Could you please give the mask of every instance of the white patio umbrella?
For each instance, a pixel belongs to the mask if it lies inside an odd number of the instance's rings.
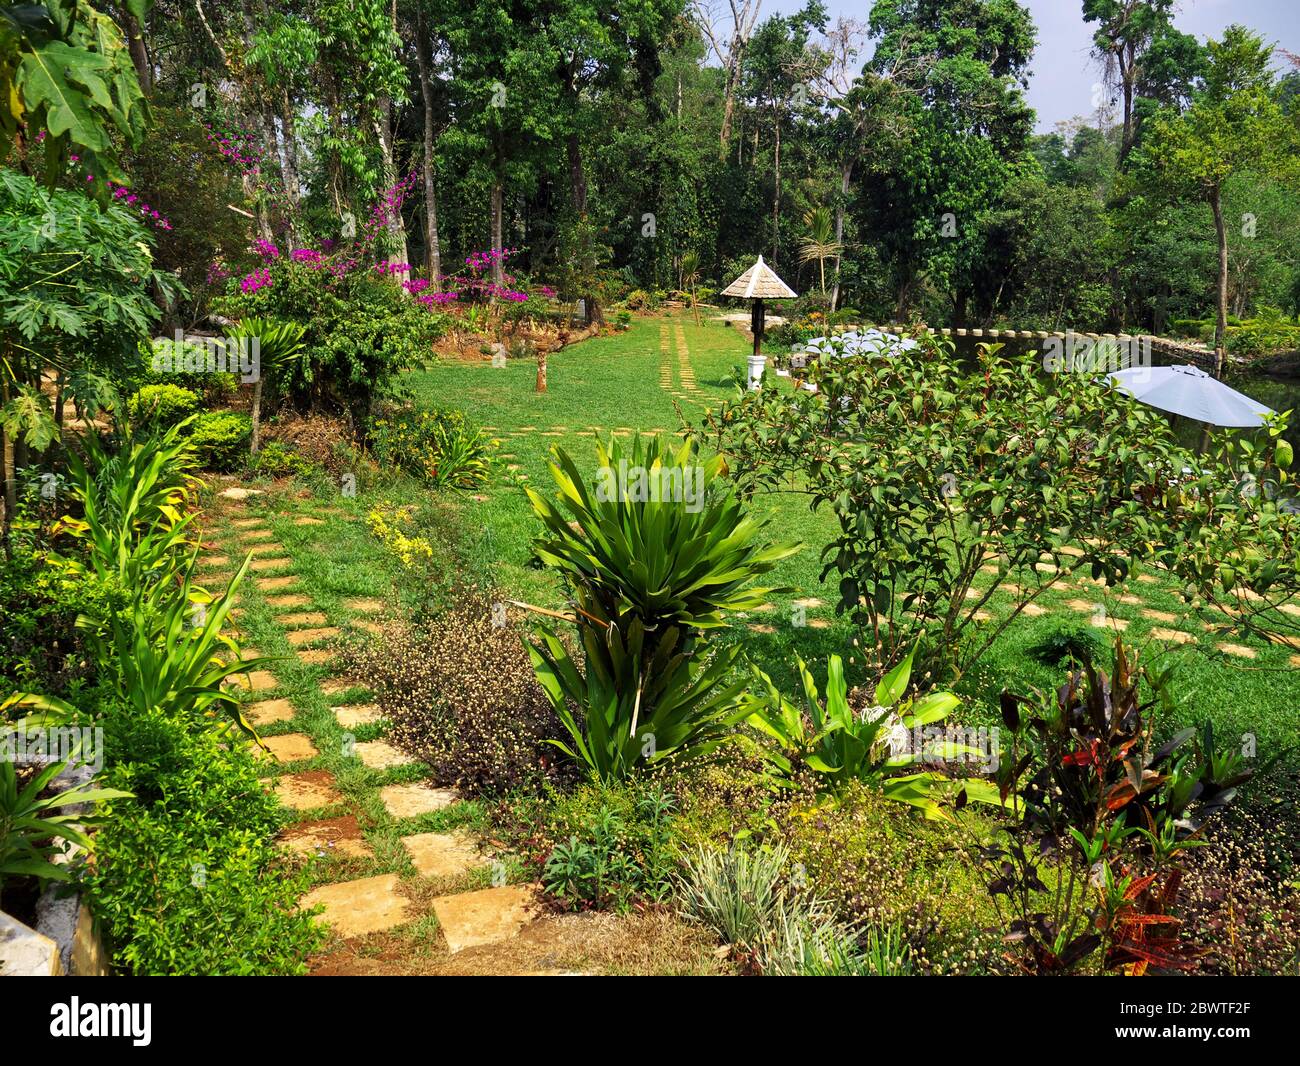
[[[1260,428],[1266,416],[1276,413],[1272,409],[1231,388],[1195,366],[1179,365],[1166,367],[1133,367],[1106,375],[1116,386],[1142,402],[1167,412],[1188,417],[1217,426],[1244,428]]]

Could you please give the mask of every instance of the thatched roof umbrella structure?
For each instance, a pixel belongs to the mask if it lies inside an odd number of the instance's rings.
[[[755,263],[720,294],[753,300],[751,326],[754,337],[753,356],[761,356],[761,345],[764,333],[765,299],[793,299],[797,296],[764,261],[761,254]]]

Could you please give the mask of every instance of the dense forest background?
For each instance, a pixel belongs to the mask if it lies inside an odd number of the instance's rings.
[[[246,265],[251,234],[294,247],[350,241],[387,198],[402,209],[378,236],[383,254],[438,283],[477,251],[519,249],[493,264],[601,306],[635,292],[724,286],[761,252],[796,289],[881,320],[923,319],[937,325],[1163,331],[1171,320],[1212,315],[1216,298],[1216,218],[1205,188],[1165,170],[1169,139],[1152,149],[1147,132],[1162,115],[1179,116],[1216,91],[1208,47],[1176,29],[1171,0],[1083,0],[1100,82],[1095,111],[1039,136],[1024,95],[1036,32],[1027,8],[1010,0],[876,0],[863,23],[831,19],[816,0],[794,15],[764,17],[757,0],[710,4],[664,0],[158,0],[140,23],[124,5],[108,8],[130,38],[131,57],[156,119],[145,141],[121,160],[134,189],[173,222],[159,237],[159,266],[179,273],[190,295],[177,311],[200,316],[213,273]],[[1227,312],[1242,317],[1265,307],[1296,311],[1300,204],[1293,180],[1262,149],[1217,171],[1228,251]],[[1262,91],[1291,122],[1300,79],[1288,57],[1264,46],[1236,68],[1230,91]]]

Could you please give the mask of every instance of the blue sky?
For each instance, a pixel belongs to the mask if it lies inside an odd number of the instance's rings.
[[[1056,122],[1092,112],[1093,85],[1100,80],[1100,71],[1089,55],[1092,28],[1082,21],[1080,0],[1027,0],[1039,33],[1027,98],[1038,114],[1038,130],[1050,131]],[[1226,25],[1237,22],[1262,34],[1266,40],[1300,54],[1300,0],[1182,0],[1175,18],[1175,26],[1202,39],[1218,36]],[[866,22],[872,0],[825,0],[833,21],[839,14]],[[802,7],[802,0],[763,0],[762,17],[777,13],[788,13]]]

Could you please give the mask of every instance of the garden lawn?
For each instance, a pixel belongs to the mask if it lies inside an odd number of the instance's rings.
[[[581,469],[595,471],[595,436],[612,434],[628,441],[635,432],[675,432],[735,393],[749,345],[743,333],[721,322],[681,314],[634,319],[627,331],[590,340],[549,356],[549,392],[536,393],[534,360],[444,362],[404,379],[418,403],[458,409],[499,438],[498,475],[490,487],[463,500],[468,526],[476,543],[472,560],[510,595],[551,608],[561,603],[562,591],[552,573],[529,567],[530,541],[538,530],[522,486],[553,492],[547,461],[553,446],[566,448]],[[1143,649],[1144,662],[1173,662],[1179,721],[1193,723],[1211,716],[1222,738],[1234,744],[1247,733],[1255,738],[1261,758],[1294,743],[1300,697],[1300,656],[1295,648],[1220,631],[1227,618],[1189,606],[1163,574],[1154,573],[1114,590],[1099,588],[1083,577],[1061,582],[1036,601],[1044,613],[1017,618],[972,673],[957,686],[968,699],[962,715],[972,722],[994,722],[997,693],[1003,688],[1049,690],[1061,681],[1062,669],[1036,659],[1031,649],[1065,619],[1090,626],[1104,605],[1107,637],[1122,625],[1127,642]],[[822,584],[820,552],[837,530],[831,514],[812,514],[801,494],[775,494],[755,499],[756,510],[770,519],[772,538],[801,540],[807,546],[770,575],[769,584],[789,587],[790,592],[770,596],[770,607],[737,619],[733,631],[755,661],[788,686],[796,652],[820,673],[829,652],[853,653],[854,629],[833,613],[838,596],[835,575]],[[988,604],[991,617],[1010,613],[1010,598],[999,593]]]

